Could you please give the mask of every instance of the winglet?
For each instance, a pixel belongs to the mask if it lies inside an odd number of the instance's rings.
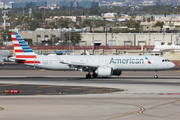
[[[69,64],[67,63],[66,63],[63,61],[56,55],[57,59],[58,59],[59,63],[65,64]]]
[[[86,49],[86,55],[90,55],[88,51]]]

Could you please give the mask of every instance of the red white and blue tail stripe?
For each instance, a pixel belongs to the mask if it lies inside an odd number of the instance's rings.
[[[37,58],[37,54],[35,54],[32,50],[21,37],[18,33],[11,33],[12,40],[16,56],[16,60],[18,63],[31,64],[40,64],[40,60],[39,62]]]

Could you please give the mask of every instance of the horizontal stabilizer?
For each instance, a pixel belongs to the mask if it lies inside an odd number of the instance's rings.
[[[19,58],[13,57],[9,57],[9,60],[15,60],[15,61],[19,60],[26,61],[26,59]]]

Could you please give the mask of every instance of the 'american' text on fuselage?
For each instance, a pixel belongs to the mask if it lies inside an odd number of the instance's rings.
[[[128,59],[117,59],[111,58],[110,62],[109,63],[109,64],[113,63],[114,64],[144,64],[144,59],[132,59],[131,57]]]

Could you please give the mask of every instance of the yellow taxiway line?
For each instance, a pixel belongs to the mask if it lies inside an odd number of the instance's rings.
[[[0,85],[1,86],[9,86],[16,85],[20,85],[18,84],[3,84],[5,85]]]
[[[0,110],[4,110],[4,108],[0,107]]]

